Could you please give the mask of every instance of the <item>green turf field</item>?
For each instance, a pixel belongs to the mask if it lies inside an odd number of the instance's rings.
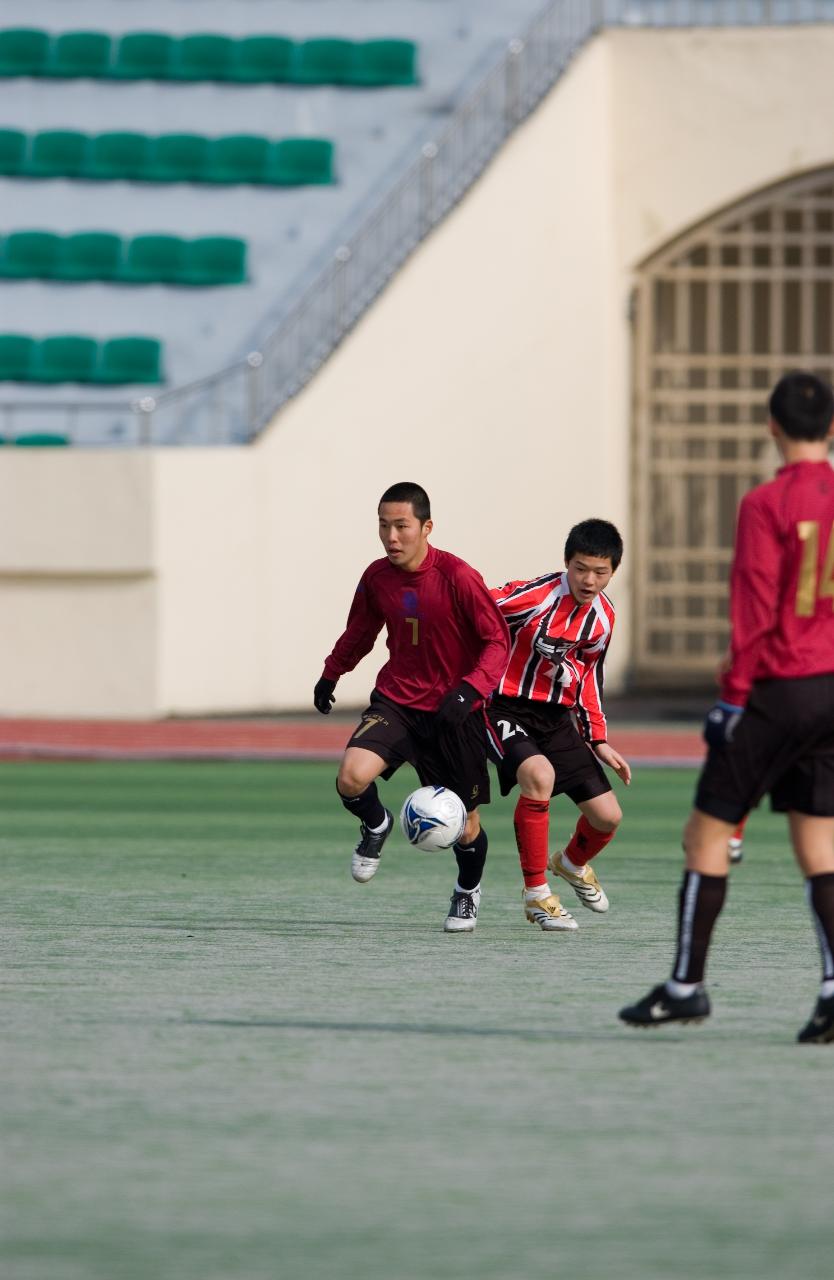
[[[597,866],[613,905],[606,919],[575,906],[580,933],[546,936],[523,920],[509,803],[496,804],[486,815],[492,843],[478,931],[461,937],[441,932],[453,878],[451,856],[411,853],[399,833],[387,844],[381,872],[369,886],[355,885],[347,869],[355,829],[335,798],[332,766],[248,764],[8,764],[0,766],[0,860],[4,906],[2,1278],[8,1280],[507,1280],[537,1276],[622,1280],[811,1279],[831,1275],[834,1165],[831,1112],[834,1049],[792,1043],[815,999],[819,964],[799,882],[786,850],[782,820],[755,814],[718,931],[710,969],[715,1015],[704,1027],[641,1033],[620,1027],[615,1010],[669,971],[680,829],[692,793],[690,773],[643,771],[624,797],[624,829]],[[404,776],[384,793],[398,805],[414,778]],[[556,834],[572,829],[572,808],[559,802]]]

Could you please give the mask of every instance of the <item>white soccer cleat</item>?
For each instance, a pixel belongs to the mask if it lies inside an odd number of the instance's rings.
[[[452,894],[449,912],[444,923],[444,932],[471,932],[476,928],[481,892],[479,887],[471,891],[461,891],[456,889]]]
[[[732,836],[729,841],[729,860],[731,864],[739,864],[743,859],[743,838]]]
[[[384,843],[393,829],[393,815],[386,809],[387,826],[380,833],[369,831],[362,823],[360,839],[353,853],[351,863],[351,873],[354,880],[361,883],[367,883],[376,873],[379,866],[381,850]]]
[[[578,922],[563,908],[557,895],[552,894],[542,899],[529,899],[523,891],[523,900],[526,918],[530,923],[538,925],[543,931],[574,931],[578,929]]]
[[[558,850],[548,858],[548,870],[559,875],[568,882],[584,906],[597,913],[607,912],[609,908],[609,901],[590,865],[584,867],[584,875],[578,875],[565,867],[562,861],[562,851]]]

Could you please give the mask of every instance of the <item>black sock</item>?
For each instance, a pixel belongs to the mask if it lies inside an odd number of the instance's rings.
[[[472,890],[480,884],[487,855],[488,841],[485,830],[481,828],[478,835],[474,840],[465,845],[462,841],[455,844],[454,849],[458,867],[458,883],[463,890]]]
[[[384,808],[379,798],[376,785],[373,781],[360,795],[353,797],[346,797],[339,793],[342,803],[347,810],[358,818],[368,828],[379,828],[384,822],[386,817]]]
[[[807,890],[808,900],[816,930],[822,956],[823,980],[834,980],[834,873],[829,872],[812,876],[807,879]]]
[[[699,983],[703,981],[707,954],[714,925],[723,906],[727,885],[727,876],[712,876],[686,870],[679,896],[678,943],[672,977],[677,981],[684,983]]]

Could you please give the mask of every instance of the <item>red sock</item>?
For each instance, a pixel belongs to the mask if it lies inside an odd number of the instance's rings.
[[[549,800],[540,801],[521,796],[518,801],[514,815],[514,825],[517,845],[525,886],[530,887],[541,885],[547,880],[548,837],[549,827]]]
[[[592,826],[583,814],[579,819],[574,833],[565,851],[565,856],[576,866],[584,866],[602,850],[613,838],[615,831],[603,832],[596,829]]]

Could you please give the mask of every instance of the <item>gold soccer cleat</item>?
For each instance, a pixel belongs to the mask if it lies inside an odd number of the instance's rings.
[[[557,895],[551,894],[547,897],[542,899],[528,899],[523,892],[523,899],[526,918],[530,923],[538,925],[543,931],[574,931],[578,929],[578,923],[562,906]]]
[[[565,867],[562,861],[562,850],[557,850],[548,858],[548,869],[563,878],[569,883],[584,906],[597,913],[607,912],[609,908],[609,901],[593,870],[589,865],[584,868],[584,875],[580,876]]]

